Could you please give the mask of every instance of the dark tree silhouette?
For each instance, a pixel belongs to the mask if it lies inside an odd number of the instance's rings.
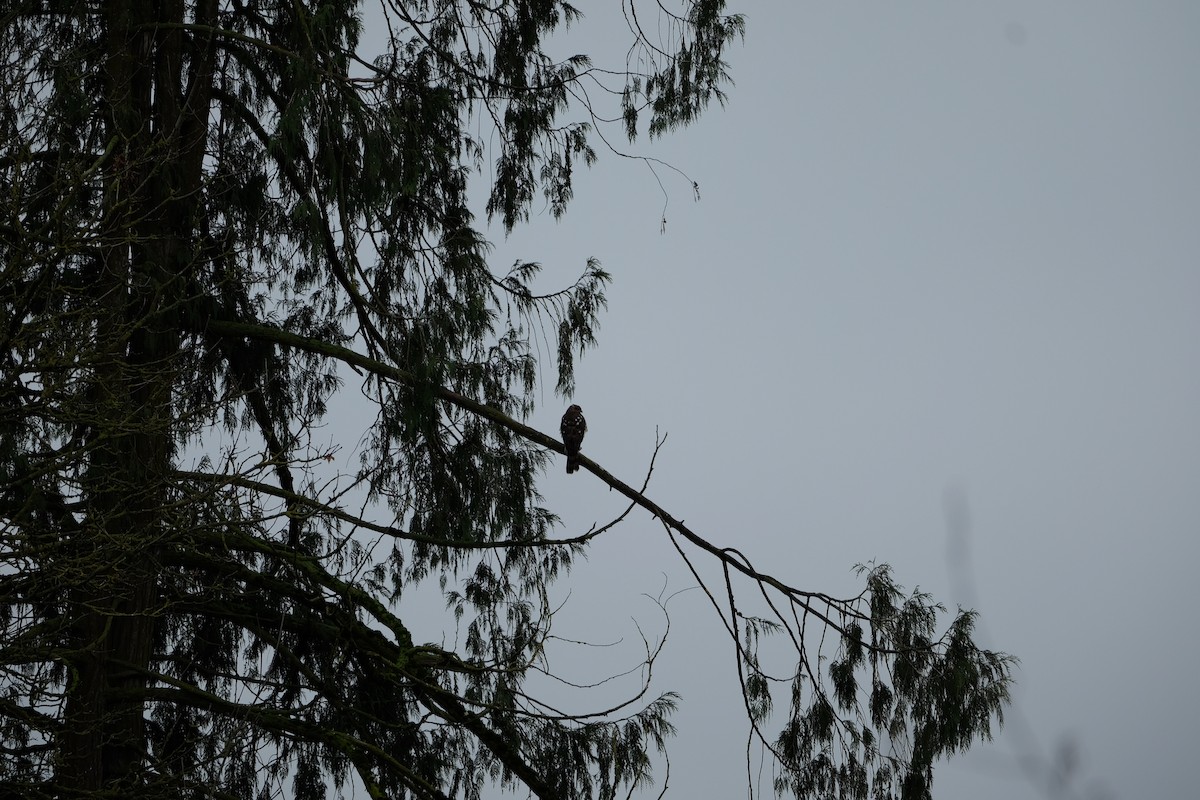
[[[13,0],[0,6],[0,354],[0,794],[27,797],[323,797],[331,787],[378,797],[475,798],[488,786],[518,787],[540,798],[613,797],[650,781],[652,760],[670,733],[671,694],[585,717],[554,713],[526,689],[531,669],[550,670],[545,653],[554,582],[604,529],[571,539],[552,539],[555,515],[540,506],[536,479],[561,443],[526,426],[540,372],[529,340],[542,325],[556,333],[556,390],[572,393],[574,359],[592,344],[609,276],[595,261],[564,291],[535,293],[536,263],[495,274],[467,203],[472,175],[488,176],[487,213],[508,229],[526,220],[540,192],[556,216],[568,208],[576,166],[591,164],[609,115],[613,134],[658,136],[694,120],[726,83],[723,52],[743,29],[720,0],[692,0],[667,8],[623,2],[632,45],[616,71],[549,55],[549,37],[580,14],[561,1],[385,0],[369,11],[388,33],[382,55],[362,53],[363,9],[348,0]],[[901,596],[885,568],[869,570],[862,595],[845,601],[799,590],[754,569],[741,553],[714,546],[583,455],[580,464],[660,519],[685,560],[716,559],[729,580],[711,595],[739,656],[748,717],[779,760],[778,789],[806,796],[927,796],[933,760],[988,735],[1006,700],[1010,660],[971,643],[971,613],[959,613],[939,635],[935,607],[924,595]],[[355,475],[332,473],[333,448],[316,439],[329,402],[350,381],[374,408]],[[415,643],[402,595],[428,583],[445,593],[446,627],[464,632],[455,648]],[[772,682],[759,664],[757,636],[784,631],[794,656],[783,680],[789,708],[769,731]],[[746,617],[734,599],[749,586],[776,618]]]

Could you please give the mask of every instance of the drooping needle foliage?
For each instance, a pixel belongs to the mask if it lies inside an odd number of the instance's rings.
[[[544,201],[556,216],[568,210],[576,170],[595,161],[598,135],[661,135],[693,121],[727,86],[724,53],[743,28],[720,0],[620,5],[632,44],[603,55],[616,71],[581,55],[553,55],[566,28],[587,21],[560,0],[379,2],[267,0],[13,0],[0,6],[0,794],[28,797],[309,798],[364,790],[370,797],[475,798],[497,784],[544,798],[612,797],[652,783],[652,761],[670,734],[671,693],[583,717],[554,711],[528,690],[533,668],[544,670],[555,582],[599,535],[556,539],[555,514],[541,506],[536,482],[557,441],[525,426],[543,368],[570,394],[576,357],[595,342],[608,274],[592,260],[572,286],[539,288],[536,263],[497,269],[470,207],[480,190],[487,216],[511,230]],[[752,570],[740,555],[714,547],[586,458],[585,467],[658,515],[687,557],[711,557],[776,599],[781,620],[756,621],[720,604],[742,663],[748,712],[779,760],[779,790],[809,796],[924,795],[932,761],[988,733],[1006,698],[1008,659],[975,648],[968,614],[939,637],[927,598],[900,598],[886,571],[871,571],[863,597],[843,602],[799,592]],[[771,691],[747,631],[789,629],[800,660],[782,733],[766,735]],[[369,410],[358,462],[344,467],[339,446],[321,438],[332,405],[351,393]],[[437,608],[402,602],[427,584],[443,594],[449,645],[414,642]],[[804,644],[807,620],[836,632],[843,649],[827,667]],[[552,363],[538,364],[535,336],[553,335]]]

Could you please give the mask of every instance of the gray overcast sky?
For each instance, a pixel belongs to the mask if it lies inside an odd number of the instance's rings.
[[[1017,764],[1029,752],[1049,761],[1065,741],[1079,751],[1074,797],[1193,797],[1197,712],[1196,565],[1200,502],[1200,2],[800,3],[729,0],[748,20],[746,45],[733,51],[730,102],[684,132],[632,150],[667,160],[699,182],[704,199],[693,204],[689,182],[660,167],[665,196],[644,164],[607,154],[579,183],[576,201],[561,223],[545,214],[507,239],[493,229],[497,272],[519,258],[543,262],[550,282],[568,280],[594,255],[616,276],[599,346],[581,361],[577,396],[590,422],[584,452],[630,483],[639,483],[659,429],[670,434],[647,493],[711,541],[740,549],[757,564],[804,588],[844,595],[858,587],[850,567],[871,559],[892,563],[900,583],[981,610],[984,642],[1021,657],[1015,711],[1002,736],[936,773],[936,798],[1042,797]],[[654,686],[683,692],[669,786],[678,797],[745,797],[746,725],[736,688],[732,653],[703,594],[689,591],[671,601],[672,632]],[[655,635],[662,622],[641,592],[676,591],[695,583],[652,521],[639,513],[600,540],[561,589],[572,592],[555,632],[592,641],[636,640],[633,616]],[[558,464],[543,486],[547,503],[576,531],[613,514],[622,504],[589,474],[559,475]],[[624,50],[616,4],[585,3],[579,50],[604,47],[596,65],[620,67]],[[950,569],[946,497],[969,510],[968,568]],[[564,649],[560,665],[578,664],[579,681],[600,678],[593,651]],[[554,433],[564,405],[547,388],[533,424]],[[769,767],[757,787],[770,793]]]

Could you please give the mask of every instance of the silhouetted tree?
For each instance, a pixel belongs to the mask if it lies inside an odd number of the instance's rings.
[[[364,787],[371,797],[474,798],[488,785],[520,787],[541,798],[613,797],[649,780],[652,758],[669,734],[673,695],[584,718],[555,713],[526,692],[527,676],[545,662],[553,583],[597,534],[552,540],[555,515],[540,506],[535,481],[559,442],[520,423],[532,411],[538,369],[529,337],[542,324],[555,330],[557,391],[571,394],[574,358],[592,343],[609,276],[593,261],[568,289],[538,295],[535,263],[496,274],[467,205],[471,175],[490,174],[486,212],[508,229],[524,221],[540,191],[556,216],[569,205],[576,166],[590,164],[601,115],[588,94],[611,92],[622,133],[658,135],[694,120],[726,82],[722,52],[743,30],[720,0],[680,2],[678,12],[623,3],[632,41],[620,71],[597,70],[587,57],[551,58],[546,42],[580,13],[561,1],[385,0],[369,11],[387,35],[381,55],[363,55],[361,3],[346,0],[13,0],[0,6],[0,328],[3,380],[0,384],[0,792],[27,797],[322,797],[330,788]],[[581,465],[659,516],[687,559],[710,556],[761,589],[779,619],[750,619],[737,609],[732,583],[719,606],[738,651],[749,718],[780,761],[778,788],[805,796],[927,795],[933,760],[988,734],[1006,699],[1009,659],[974,647],[967,613],[937,635],[935,607],[923,596],[902,597],[884,568],[869,571],[863,595],[843,601],[801,591],[753,570],[740,554],[713,546],[584,456]],[[374,413],[355,475],[332,473],[333,449],[314,438],[330,402],[347,380],[359,384]],[[769,734],[770,683],[759,665],[755,637],[773,629],[790,631],[796,655],[785,722]],[[414,643],[403,594],[430,581],[445,594],[448,628],[463,631],[457,649]],[[827,665],[820,655],[827,631],[840,650]]]

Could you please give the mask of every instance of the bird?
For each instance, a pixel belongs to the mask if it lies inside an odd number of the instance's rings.
[[[576,472],[579,468],[578,457],[581,445],[587,430],[587,425],[580,406],[574,403],[566,411],[561,421],[560,429],[567,458],[566,470],[568,474]]]

